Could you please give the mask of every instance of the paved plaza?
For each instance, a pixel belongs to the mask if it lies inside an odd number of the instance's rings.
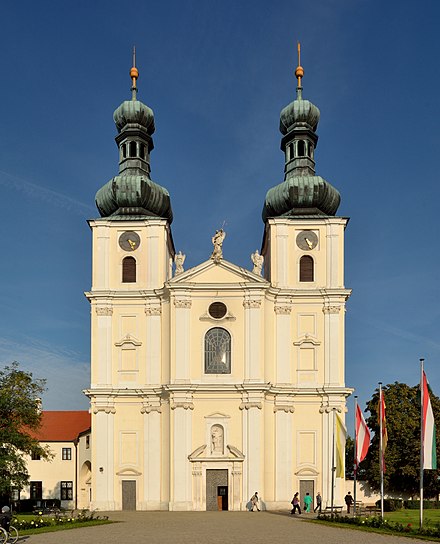
[[[119,523],[23,537],[18,542],[29,544],[129,544],[133,543],[174,544],[263,544],[278,543],[283,544],[297,542],[303,544],[337,544],[354,541],[358,544],[402,544],[421,543],[426,541],[337,528],[306,522],[300,517],[292,517],[288,513],[250,512],[110,512],[109,518]]]

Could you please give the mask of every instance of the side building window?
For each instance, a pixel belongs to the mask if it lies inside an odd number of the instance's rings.
[[[62,448],[62,460],[71,460],[71,448]]]
[[[72,500],[73,498],[73,482],[71,481],[61,481],[61,494],[60,499],[63,500]]]
[[[314,262],[311,256],[306,255],[301,257],[300,262],[300,282],[314,282]]]
[[[208,330],[205,336],[205,374],[231,374],[231,337],[228,331],[222,328],[213,328]]]
[[[34,460],[39,460],[41,459],[40,454],[33,451],[31,454],[31,459]]]
[[[136,261],[134,257],[125,257],[122,262],[122,283],[132,283],[136,282]]]
[[[42,481],[31,481],[30,484],[30,499],[37,500],[41,500],[42,498]]]

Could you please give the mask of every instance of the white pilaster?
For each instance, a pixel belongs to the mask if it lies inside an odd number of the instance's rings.
[[[157,232],[158,227],[148,228],[147,241],[147,254],[146,258],[147,266],[147,272],[146,289],[152,289],[162,287],[162,284],[159,283],[159,273],[158,266],[160,261],[159,260],[159,236]]]
[[[183,399],[183,395],[174,395],[174,399],[171,405],[172,410],[173,426],[172,465],[172,487],[170,505],[170,510],[192,510],[193,508],[191,475],[192,471],[188,457],[191,452],[192,424],[192,413],[193,405],[191,399],[187,398]]]
[[[291,307],[289,304],[284,304],[278,303],[274,306],[276,326],[276,381],[283,384],[292,383],[292,365],[291,348],[292,344],[291,337],[291,317],[290,319]]]
[[[156,385],[161,383],[161,367],[162,339],[161,316],[161,309],[160,304],[147,304],[145,308],[146,320],[146,383],[149,385],[153,384]]]
[[[174,299],[175,313],[175,331],[174,344],[175,366],[175,383],[186,383],[190,381],[190,343],[191,335],[190,319],[191,299]]]
[[[325,343],[324,342],[325,350],[324,356],[325,360],[325,376],[324,380],[326,385],[340,385],[340,365],[343,364],[343,355],[341,351],[340,340],[340,318],[339,314],[341,309],[341,305],[328,303],[323,307],[324,317]]]
[[[94,307],[96,312],[95,325],[97,330],[92,332],[96,333],[92,336],[96,339],[97,347],[96,351],[92,351],[96,358],[96,374],[97,383],[92,385],[92,387],[109,387],[112,382],[112,315],[113,311],[111,305],[100,305]]]
[[[246,503],[256,490],[263,496],[264,492],[262,488],[262,461],[263,449],[261,446],[263,438],[262,433],[263,426],[262,407],[261,402],[254,402],[250,401],[242,404],[243,416],[246,420],[246,425],[247,433],[244,438],[246,443],[245,451],[246,451],[245,471],[246,475],[244,484],[245,496]]]
[[[275,280],[275,285],[280,288],[284,288],[288,286],[289,257],[290,253],[288,250],[288,230],[287,225],[278,224],[276,227],[276,259],[277,265],[276,270],[272,270],[272,276]]]
[[[93,508],[103,510],[115,510],[114,481],[114,417],[110,409],[97,411],[94,418],[93,435],[93,440],[92,445],[95,454],[94,456],[96,467],[94,471],[96,483],[95,484],[94,497],[92,497]]]
[[[245,381],[256,382],[263,382],[262,370],[261,349],[261,331],[262,309],[262,302],[260,297],[255,297],[248,295],[243,302],[245,318]]]
[[[292,475],[293,444],[292,439],[293,426],[292,417],[293,408],[284,407],[284,409],[275,405],[275,449],[276,455],[275,464],[275,492],[274,494],[276,502],[284,503],[289,501],[293,486]]]
[[[109,268],[108,264],[109,260],[110,236],[110,231],[107,226],[95,225],[96,232],[95,245],[93,249],[94,257],[93,282],[93,290],[105,290],[109,288]]]
[[[156,400],[153,406],[149,403],[143,407],[144,417],[144,465],[143,469],[144,479],[144,491],[143,504],[140,509],[147,510],[161,510],[161,460],[162,450],[161,446],[162,442],[161,438],[161,424],[160,401]]]

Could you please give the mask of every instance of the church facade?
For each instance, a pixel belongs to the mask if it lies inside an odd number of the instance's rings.
[[[332,495],[333,437],[335,413],[344,419],[346,399],[353,391],[345,386],[344,337],[345,304],[351,292],[344,285],[344,233],[348,219],[335,215],[340,201],[339,192],[315,172],[314,150],[317,144],[318,108],[302,97],[302,67],[297,66],[297,98],[280,113],[281,147],[285,155],[284,182],[268,190],[263,210],[264,232],[261,253],[252,254],[253,270],[247,270],[223,259],[223,230],[214,233],[212,255],[194,268],[184,270],[185,256],[175,251],[171,230],[172,216],[170,194],[150,178],[150,153],[153,148],[154,112],[137,99],[137,68],[131,68],[132,99],[123,102],[114,114],[119,152],[119,174],[100,189],[95,198],[101,218],[89,221],[93,239],[92,288],[86,295],[91,303],[91,387],[85,392],[90,397],[92,420],[91,463],[91,507],[103,510],[243,510],[256,490],[266,509],[288,508],[294,492],[315,494],[320,491],[326,504]],[[334,490],[335,504],[342,504],[345,482],[336,477]]]

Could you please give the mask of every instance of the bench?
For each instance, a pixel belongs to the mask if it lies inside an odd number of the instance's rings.
[[[333,513],[342,513],[343,507],[344,506],[338,506],[334,505],[333,508]],[[327,506],[323,511],[323,513],[327,514],[332,512],[332,508],[331,506]]]

